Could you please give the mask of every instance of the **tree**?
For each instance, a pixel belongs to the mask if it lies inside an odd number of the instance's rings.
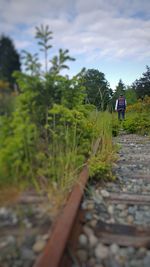
[[[83,77],[83,84],[85,87],[87,95],[85,102],[88,103],[93,104],[100,110],[105,110],[109,104],[112,92],[106,79],[104,73],[101,72],[95,69],[90,69],[86,70],[82,73]]]
[[[45,58],[45,71],[47,74],[48,68],[48,50],[53,46],[49,44],[49,40],[53,39],[52,38],[52,31],[49,30],[49,26],[47,25],[44,27],[42,24],[40,27],[36,27],[36,35],[35,37],[40,40],[38,43],[42,48],[40,50],[44,52]]]
[[[148,66],[146,66],[146,70],[147,68],[146,72],[143,73],[141,78],[136,80],[133,84],[132,87],[134,88],[138,98],[140,98],[145,99],[143,98],[147,95],[148,96],[150,96],[150,67]]]
[[[125,95],[125,96],[127,103],[127,105],[131,105],[137,102],[137,98],[136,93],[134,89],[135,88],[133,88],[129,86],[126,88]]]
[[[13,77],[12,76],[13,72],[20,69],[21,64],[20,63],[20,57],[16,50],[12,41],[10,38],[3,35],[0,38],[0,79],[5,81],[9,82],[12,87],[16,79]]]
[[[121,79],[120,79],[117,86],[116,85],[115,93],[115,97],[118,98],[120,94],[123,94],[124,96],[126,87]]]
[[[32,55],[32,54],[24,50],[21,52],[23,53],[22,58],[24,62],[25,68],[26,71],[30,71],[31,72],[31,76],[38,75],[39,75],[40,71],[41,64],[39,63],[38,54],[36,53]]]
[[[59,54],[58,56],[54,56],[50,62],[52,63],[52,68],[51,66],[50,72],[55,73],[53,74],[58,74],[61,70],[65,69],[69,69],[69,67],[64,63],[69,60],[70,61],[75,61],[75,58],[69,56],[69,50],[67,49],[63,51],[62,49],[59,49]]]

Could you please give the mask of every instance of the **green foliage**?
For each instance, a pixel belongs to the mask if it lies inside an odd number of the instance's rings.
[[[124,129],[128,132],[130,133],[149,134],[150,132],[150,119],[149,115],[150,109],[150,97],[146,96],[143,100],[139,100],[134,104],[129,106],[127,110],[128,111],[126,120],[123,124]]]
[[[99,113],[97,117],[97,129],[99,133],[100,139],[99,148],[97,154],[93,156],[89,159],[89,164],[90,178],[95,179],[110,179],[110,180],[114,179],[113,175],[112,174],[112,164],[115,159],[114,153],[114,149],[112,143],[112,116],[110,113],[106,112],[104,113]]]
[[[17,72],[13,75],[15,75],[18,85],[19,85],[20,93],[17,98],[17,105],[19,109],[25,111],[30,117],[34,124],[35,123],[39,128],[39,125],[44,125],[46,119],[45,117],[47,105],[48,105],[50,100],[49,101],[48,96],[46,90],[44,90],[43,81],[37,76],[30,76],[26,74],[18,72]]]
[[[22,52],[22,58],[24,62],[25,69],[28,73],[28,70],[31,74],[31,76],[37,75],[41,74],[40,73],[41,64],[39,63],[38,54],[36,53],[32,55],[32,54],[24,50]]]
[[[126,121],[123,123],[123,128],[129,133],[136,133],[137,131],[137,126],[138,126],[137,122],[138,116],[139,118],[138,114],[134,113],[130,113],[130,114],[128,113]]]
[[[30,120],[29,116],[25,112],[20,113],[19,110],[14,113],[13,118],[1,117],[0,118],[1,127],[0,146],[0,184],[7,182],[12,184],[21,181],[21,179],[26,179],[32,176],[32,157],[34,153],[35,149],[35,143],[37,138],[36,127]]]
[[[115,93],[114,94],[117,99],[121,93],[122,94],[124,95],[125,93],[125,86],[122,80],[120,79],[117,86],[116,85]]]
[[[113,137],[118,136],[120,130],[121,124],[119,123],[117,113],[114,114],[113,112],[112,117],[113,115],[112,126],[112,135],[115,136]]]
[[[8,116],[13,112],[15,105],[15,103],[16,95],[14,91],[13,93],[10,87],[9,83],[2,80],[0,80],[0,115],[4,115]]]
[[[54,107],[50,110],[49,111],[49,115],[48,119],[49,123],[48,129],[50,134],[52,130],[55,132],[55,137],[57,134],[57,141],[60,142],[65,143],[64,137],[65,138],[63,129],[68,127],[71,134],[72,132],[71,137],[71,141],[73,136],[75,131],[76,139],[76,144],[78,147],[79,153],[83,155],[87,155],[89,153],[93,136],[93,125],[89,118],[89,112],[84,112],[85,107],[80,109],[80,106],[77,111],[77,109],[71,109],[71,110],[63,106],[59,105],[54,105]]]
[[[89,114],[93,106],[87,105],[82,105],[84,94],[79,80],[74,77],[70,80],[64,77],[59,76],[54,78],[52,75],[46,76],[46,80],[41,80],[41,78],[36,76],[31,76],[21,73],[15,73],[20,89],[20,93],[17,97],[16,106],[16,110],[12,115],[9,122],[2,126],[2,133],[0,142],[1,146],[0,169],[0,181],[10,182],[14,183],[24,181],[28,181],[40,185],[44,182],[46,184],[55,180],[62,187],[66,184],[71,185],[80,166],[82,166],[84,160],[91,148],[91,142],[94,132],[92,123],[89,120]],[[54,104],[56,102],[65,104],[64,105]],[[58,90],[62,94],[55,95]],[[50,91],[54,88],[57,90]]]
[[[65,127],[61,127],[61,136],[56,132],[51,130],[50,137],[50,141],[46,153],[45,153],[40,150],[37,154],[35,158],[35,162],[38,167],[36,171],[36,176],[40,182],[44,180],[47,185],[56,182],[58,187],[64,190],[68,190],[73,183],[76,178],[80,168],[83,164],[84,160],[84,155],[78,153],[78,146],[76,143],[76,129],[70,129],[64,126]]]
[[[135,92],[134,88],[130,87],[127,87],[125,92],[125,96],[127,103],[127,105],[132,105],[136,103],[137,101],[136,90]]]
[[[35,37],[40,40],[38,43],[42,48],[41,47],[41,51],[43,51],[47,50],[53,46],[49,44],[48,45],[49,40],[53,39],[52,38],[52,31],[49,30],[49,26],[48,25],[44,26],[45,25],[40,25],[40,27],[36,27],[36,35]]]
[[[105,111],[109,103],[112,94],[112,90],[109,87],[109,85],[105,77],[104,73],[97,71],[99,70],[92,69],[88,69],[90,70],[85,70],[83,74],[82,72],[83,81],[83,85],[85,86],[86,93],[87,95],[84,102],[92,104],[96,106],[98,110]]]
[[[47,73],[48,69],[48,50],[53,46],[49,44],[49,42],[52,38],[52,31],[49,30],[49,26],[47,24],[46,26],[42,25],[40,27],[36,27],[36,33],[35,37],[40,40],[39,41],[38,43],[41,47],[41,49],[40,50],[44,52],[45,60],[45,73]]]
[[[98,137],[101,136],[100,148],[99,150],[103,155],[103,159],[97,167],[99,174],[100,168],[104,174],[106,169],[110,169],[106,161],[106,155],[112,151],[112,122],[110,113],[101,113],[95,112],[94,101],[85,105],[86,94],[89,93],[91,98],[96,86],[96,92],[99,96],[101,109],[106,109],[106,99],[109,100],[110,94],[110,90],[103,73],[92,72],[92,81],[90,81],[91,88],[88,90],[83,83],[83,76],[84,70],[71,79],[59,75],[59,70],[69,67],[64,63],[68,60],[75,60],[68,55],[69,51],[60,49],[58,57],[54,57],[52,61],[54,69],[48,72],[48,51],[52,46],[48,43],[52,38],[48,26],[45,27],[41,25],[41,27],[37,27],[36,38],[40,39],[39,44],[45,55],[45,71],[44,76],[40,71],[40,67],[37,54],[32,55],[28,52],[24,52],[24,56],[26,70],[30,72],[30,76],[26,73],[15,72],[13,76],[16,79],[19,86],[19,94],[16,95],[15,108],[8,116],[4,115],[0,117],[0,126],[1,131],[0,138],[0,184],[15,184],[26,183],[33,184],[38,188],[47,188],[51,183],[55,183],[64,190],[68,190],[73,183],[77,178],[77,174],[87,158],[92,155],[93,146]],[[96,83],[91,87],[95,77],[97,77]]]
[[[150,67],[148,66],[146,66],[146,72],[143,73],[141,78],[137,79],[133,84],[134,85],[132,85],[135,91],[136,91],[137,97],[138,98],[145,99],[143,98],[147,95],[148,96],[150,96]]]
[[[12,73],[16,70],[20,70],[20,58],[18,53],[17,52],[11,39],[3,35],[0,38],[0,80],[8,81],[12,87],[15,81],[14,77],[12,77]]]
[[[90,161],[90,177],[92,177],[92,179],[96,179],[97,180],[101,179],[106,180],[111,180],[112,178],[112,170],[111,172],[112,168],[111,165],[104,161],[105,162],[102,162],[100,157],[93,157]]]
[[[85,95],[84,87],[81,84],[80,80],[79,80],[75,77],[69,79],[66,77],[61,76],[57,75],[57,76],[49,74],[49,75],[46,76],[45,87],[45,91],[49,93],[46,98],[47,100],[47,98],[51,100],[51,105],[48,107],[51,107],[53,103],[60,104],[61,104],[71,109],[76,106],[77,107],[83,103]]]
[[[65,69],[69,69],[69,67],[64,63],[69,60],[70,61],[75,61],[75,58],[71,57],[68,55],[69,51],[68,49],[64,50],[64,51],[61,49],[59,49],[59,54],[58,56],[54,56],[51,61],[52,65],[51,69],[50,67],[50,72],[55,74],[55,75],[59,73],[60,73],[61,70]]]
[[[126,121],[124,121],[123,126],[125,130],[129,133],[134,133],[145,134],[149,134],[150,132],[150,119],[148,114],[147,113],[143,113],[139,114],[134,112],[133,114],[132,112],[128,114]]]

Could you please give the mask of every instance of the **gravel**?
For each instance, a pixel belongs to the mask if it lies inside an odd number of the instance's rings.
[[[116,177],[116,182],[101,183],[91,186],[90,193],[85,195],[81,205],[81,208],[85,215],[85,222],[83,228],[83,232],[80,237],[84,234],[84,239],[86,242],[79,241],[78,246],[82,252],[82,259],[80,259],[80,253],[76,254],[79,266],[84,267],[150,267],[150,250],[144,247],[136,248],[131,246],[127,247],[122,247],[114,243],[107,245],[102,242],[100,238],[96,236],[96,226],[100,220],[106,223],[120,223],[124,225],[133,225],[141,227],[150,225],[150,205],[138,205],[119,203],[112,203],[106,199],[111,195],[111,192],[115,193],[146,194],[150,194],[150,163],[149,165],[150,157],[150,139],[149,137],[134,135],[128,135],[124,134],[114,138],[114,142],[121,145],[120,151],[118,153],[119,158],[117,162],[113,164],[113,172]]]

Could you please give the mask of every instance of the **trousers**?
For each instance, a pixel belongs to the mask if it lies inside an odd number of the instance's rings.
[[[118,120],[124,120],[125,118],[125,109],[119,109],[118,112]]]

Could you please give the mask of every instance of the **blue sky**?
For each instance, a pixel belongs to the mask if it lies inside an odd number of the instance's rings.
[[[76,61],[69,64],[70,68],[68,74],[71,76],[77,74],[83,67],[90,68],[94,68],[104,73],[113,90],[121,78],[125,84],[129,85],[141,76],[146,70],[145,66],[150,64],[150,0],[76,0],[48,0],[44,1],[40,0],[0,0],[0,34],[4,33],[5,35],[9,36],[13,39],[15,46],[19,52],[23,49],[35,53],[39,51],[36,38],[34,40],[35,32],[35,26],[45,25],[49,25],[50,29],[53,33],[53,38],[51,42],[53,46],[49,53],[50,60],[57,53],[59,48],[69,49],[70,55],[76,58]],[[43,62],[42,54],[40,60]]]

